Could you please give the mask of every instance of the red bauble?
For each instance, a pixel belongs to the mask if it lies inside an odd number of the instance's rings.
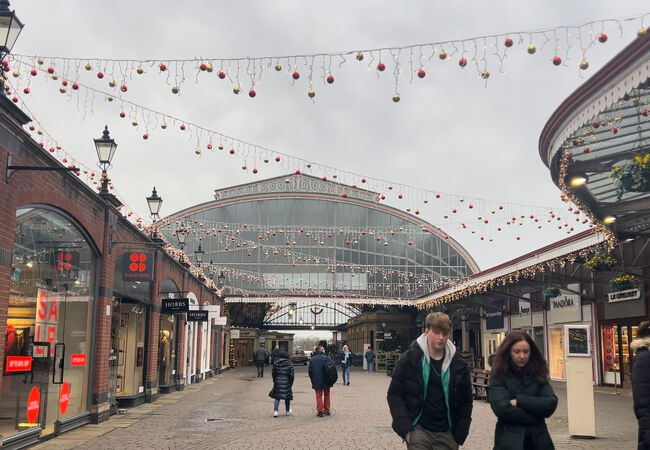
[[[144,140],[147,140],[149,136],[146,132],[145,134],[142,135],[144,136],[142,136]]]
[[[212,144],[210,143],[207,144],[207,149],[210,150],[213,148]]]
[[[618,132],[618,128],[616,127],[612,127],[610,131],[611,131],[612,134],[617,134]]]
[[[327,181],[327,177],[325,176],[322,177],[323,181]]]
[[[366,183],[367,179],[366,181],[366,178],[362,178],[361,181],[362,183]]]
[[[258,172],[258,169],[257,168],[253,168],[252,172],[255,174],[259,173]]]
[[[186,128],[187,127],[183,124],[180,125],[180,130],[184,131]]]
[[[256,96],[256,91],[254,89],[250,89],[249,92],[249,97],[253,98],[254,97]]]
[[[469,206],[470,209],[473,209],[473,204],[470,203]]]
[[[420,78],[424,78],[426,75],[426,73],[424,69],[420,69],[419,71],[418,69],[417,76]]]
[[[35,129],[35,127],[33,124],[29,126],[29,130],[32,131],[36,130]]]
[[[594,122],[592,125],[593,128],[599,128],[600,126],[600,122]]]
[[[15,96],[12,98],[12,100],[15,104],[16,103],[19,101],[19,98]]]
[[[507,47],[512,47],[514,43],[514,41],[510,38],[506,38],[504,44]]]
[[[208,67],[207,64],[203,63],[201,63],[199,67],[201,71],[203,71],[207,70]]]
[[[280,156],[276,156],[275,161],[278,162],[281,160]]]
[[[604,33],[599,34],[598,39],[599,42],[604,43],[606,42],[608,38],[607,34],[603,32]]]
[[[386,66],[383,62],[379,62],[377,66],[377,70],[380,71],[384,71],[386,67]]]
[[[220,79],[224,79],[226,77],[226,73],[224,71],[220,71],[218,72],[218,76]]]
[[[518,236],[517,235],[516,240],[520,240],[520,236]]]
[[[298,71],[294,71],[292,75],[292,77],[295,81],[296,80],[300,78],[300,73]]]
[[[467,64],[467,60],[463,57],[461,57],[458,62],[459,66],[461,67],[465,67]]]
[[[29,87],[25,87],[23,90],[24,94],[28,94],[30,93],[30,89]]]
[[[167,65],[163,63],[161,63],[159,67],[161,72],[163,72],[167,70]]]
[[[327,76],[326,80],[328,84],[332,84],[334,81],[334,77],[332,75],[328,75],[330,76]]]
[[[102,79],[104,77],[104,73],[102,71],[98,71],[97,74],[97,78]]]
[[[52,66],[48,67],[48,69],[47,69],[49,74],[53,74],[55,71],[54,67],[50,67]]]
[[[295,172],[295,174],[299,174],[297,175],[301,174],[300,168],[299,170],[298,168]]]
[[[647,117],[648,115],[648,109],[643,109],[641,112],[642,115]]]
[[[129,89],[128,88],[126,84],[123,84],[120,89],[122,93],[123,92],[125,92]]]
[[[381,200],[385,200],[385,198],[386,198],[384,194],[383,194],[380,196]]]
[[[68,85],[68,81],[66,80],[62,80],[62,84],[63,86],[67,86]]]
[[[590,152],[590,148],[586,146],[583,149],[583,153],[588,153]]]
[[[398,199],[402,199],[403,197],[403,195],[402,194],[398,194]]]
[[[552,60],[553,64],[556,66],[557,66],[561,65],[562,61],[561,57],[557,56],[555,56]]]
[[[125,118],[126,116],[126,114],[123,110],[121,113],[120,111],[120,116],[121,118]]]
[[[229,152],[231,155],[235,154],[235,149],[233,148],[232,147],[229,151]]]
[[[416,209],[415,212],[416,215],[419,215],[420,213],[419,209]]]
[[[440,198],[441,196],[441,194],[437,193],[435,194],[436,198]]]
[[[38,73],[37,69],[31,69],[31,71],[30,72],[32,76],[36,76]]]

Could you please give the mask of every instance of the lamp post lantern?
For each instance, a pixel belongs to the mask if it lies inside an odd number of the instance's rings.
[[[196,261],[199,266],[201,266],[205,252],[202,250],[201,243],[199,243],[198,249],[193,253],[195,253]]]
[[[154,186],[151,196],[146,197],[147,202],[149,209],[153,222],[153,229],[151,239],[159,243],[161,240],[157,232],[157,222],[159,215],[160,210],[163,200],[158,194]]]
[[[2,62],[0,65],[0,86],[4,85],[4,72],[8,70],[8,63],[5,58],[11,51],[16,41],[24,26],[24,25],[16,15],[15,12],[10,10],[10,5],[8,0],[0,0],[0,61]]]
[[[223,271],[221,271],[218,277],[218,286],[220,289],[224,287],[226,277],[225,276]]]
[[[181,228],[177,229],[176,232],[176,237],[177,237],[180,249],[183,250],[185,246],[186,234],[186,230],[182,225]]]
[[[95,146],[99,161],[99,166],[102,170],[102,181],[100,193],[103,194],[108,194],[108,184],[107,169],[111,166],[111,162],[117,147],[117,144],[114,139],[110,137],[108,127],[106,125],[101,138],[94,139]]]

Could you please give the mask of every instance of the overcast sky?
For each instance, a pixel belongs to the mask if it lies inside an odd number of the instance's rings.
[[[249,98],[250,80],[241,77],[242,93],[234,96],[230,80],[220,80],[213,74],[188,71],[179,96],[170,92],[175,82],[160,74],[157,66],[146,65],[144,74],[127,79],[128,91],[123,98],[164,114],[283,153],[379,180],[455,195],[489,199],[491,204],[548,206],[560,210],[565,206],[537,152],[539,134],[553,111],[578,86],[633,39],[640,22],[624,23],[622,31],[607,23],[608,43],[595,45],[587,54],[591,68],[581,73],[577,67],[582,56],[576,47],[561,67],[551,65],[555,44],[551,42],[531,57],[517,35],[500,74],[495,57],[486,58],[491,72],[487,88],[474,67],[458,68],[458,54],[444,61],[424,55],[426,78],[413,77],[408,53],[401,59],[400,102],[394,104],[394,62],[386,56],[387,70],[380,75],[369,64],[372,53],[361,63],[350,57],[340,68],[338,59],[332,65],[335,83],[325,84],[320,66],[314,69],[314,102],[306,96],[309,87],[304,63],[299,61],[302,79],[292,82],[287,62],[279,74],[267,67],[254,99]],[[434,2],[430,1],[275,1],[99,2],[72,0],[62,3],[27,0],[10,2],[26,26],[13,51],[24,55],[143,60],[147,59],[228,58],[310,54],[456,40],[643,14],[641,2],[585,1]],[[97,93],[59,94],[60,82],[23,72],[14,80],[26,105],[45,130],[75,159],[96,170],[96,156],[92,142],[107,123],[119,146],[109,173],[121,197],[138,214],[149,219],[145,199],[154,185],[164,200],[162,216],[212,199],[214,189],[280,175],[296,169],[292,163],[264,164],[249,153],[248,157],[207,150],[195,133],[179,133],[178,124],[170,120],[168,130],[160,130],[159,121],[151,119],[148,130],[118,116],[123,106]],[[469,251],[483,269],[568,236],[552,224],[539,228],[531,222],[508,234],[500,234],[490,227],[462,229],[458,221],[446,224],[445,210],[415,197],[401,203],[390,197],[389,204],[404,209],[407,205],[422,210],[420,217],[444,229]],[[96,80],[96,66],[79,81],[108,92],[108,79]],[[65,63],[46,58],[43,68],[56,62],[57,73],[64,70]],[[29,84],[31,94],[22,95],[22,89]],[[199,158],[194,152],[198,145],[204,150]],[[256,176],[250,172],[254,166],[261,170]]]

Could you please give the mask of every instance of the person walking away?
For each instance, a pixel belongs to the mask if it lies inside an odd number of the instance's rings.
[[[272,365],[275,363],[275,359],[277,358],[278,353],[280,350],[279,346],[277,343],[274,349],[271,354],[271,363]]]
[[[341,364],[342,368],[343,382],[344,385],[350,385],[350,374],[352,362],[351,359],[352,354],[349,350],[349,346],[345,345],[343,347],[342,359]]]
[[[366,351],[365,356],[364,354],[367,364],[367,373],[374,372],[374,368],[375,354],[371,346]]]
[[[632,366],[632,376],[631,376],[633,391],[634,412],[638,421],[638,450],[650,450],[650,345],[650,325],[648,321],[644,321],[639,326],[636,339],[632,341],[630,348],[636,352],[636,356]]]
[[[499,346],[493,363],[488,392],[489,403],[497,419],[494,440],[494,450],[538,450],[555,449],[544,419],[554,414],[558,400],[549,382],[549,373],[547,364],[533,340],[526,333],[516,330],[510,332]]]
[[[274,417],[278,417],[278,412],[280,400],[284,400],[285,404],[286,414],[289,415],[292,413],[290,403],[293,398],[292,386],[294,381],[294,365],[289,359],[288,353],[284,350],[278,349],[272,369],[273,387],[269,394],[270,397],[274,398]]]
[[[466,441],[470,426],[473,404],[470,375],[467,363],[461,358],[450,338],[452,323],[448,316],[440,311],[427,314],[424,333],[410,344],[409,348],[398,360],[392,374],[392,379],[387,392],[387,399],[392,419],[392,429],[405,440],[408,449],[456,449]]]
[[[325,355],[325,348],[320,345],[310,360],[308,368],[308,372],[312,385],[312,387],[315,391],[317,407],[317,417],[330,416],[331,401],[330,398],[330,389],[336,381],[338,376],[335,362],[329,356]]]
[[[265,364],[268,359],[269,355],[264,346],[260,345],[260,347],[256,350],[255,355],[255,364],[257,368],[258,372],[257,377],[264,377],[264,368]]]

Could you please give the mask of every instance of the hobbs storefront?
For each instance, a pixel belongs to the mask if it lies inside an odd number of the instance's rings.
[[[5,340],[5,355],[2,391],[0,398],[0,432],[4,446],[16,441],[67,430],[90,421],[89,404],[91,355],[96,282],[97,252],[85,233],[73,218],[58,210],[40,206],[18,208]]]

